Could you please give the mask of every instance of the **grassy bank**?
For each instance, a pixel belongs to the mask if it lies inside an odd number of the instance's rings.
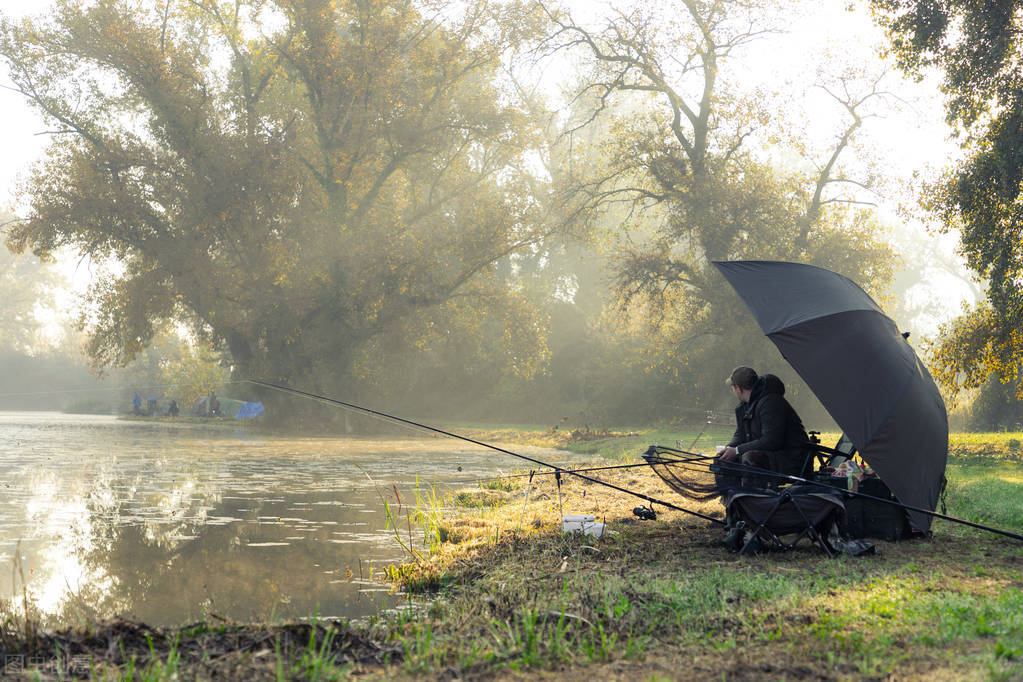
[[[722,532],[706,521],[678,512],[663,512],[656,521],[635,521],[630,509],[640,502],[594,485],[565,480],[560,505],[554,482],[533,480],[526,505],[526,479],[511,479],[500,490],[484,489],[456,499],[462,506],[444,517],[443,542],[430,562],[405,565],[400,577],[409,588],[444,585],[433,605],[387,635],[405,649],[404,670],[410,673],[483,675],[495,671],[545,670],[557,678],[720,679],[872,679],[896,675],[901,679],[1023,679],[1023,544],[948,522],[936,520],[930,540],[895,543],[878,542],[879,556],[830,559],[808,546],[786,554],[739,558],[721,546]],[[949,469],[948,514],[1019,531],[1023,526],[1023,471],[1010,434],[954,439]],[[562,535],[556,524],[562,512],[587,512],[607,521],[617,534],[599,540]],[[643,468],[600,475],[621,485],[666,498],[665,487]],[[638,451],[629,436],[568,445],[612,455],[627,441],[633,453]],[[689,504],[690,509],[711,515],[721,514],[720,503]],[[639,439],[671,444],[670,433]]]
[[[539,476],[490,480],[441,500],[426,490],[396,524],[409,551],[407,562],[390,568],[389,579],[412,594],[414,606],[357,628],[341,623],[249,627],[202,624],[164,632],[121,623],[98,626],[88,642],[81,633],[40,635],[9,618],[2,633],[5,652],[61,651],[64,658],[88,656],[94,677],[113,679],[186,679],[244,675],[248,679],[433,678],[548,677],[552,679],[1023,679],[1023,544],[949,522],[935,521],[931,540],[878,544],[878,556],[829,559],[808,545],[791,552],[740,558],[724,549],[721,529],[705,519],[661,508],[655,521],[639,521],[631,511],[643,501],[579,479]],[[1023,527],[1023,468],[1017,448],[1023,434],[953,436],[949,467],[948,514],[1017,531]],[[698,433],[609,431],[564,434],[549,430],[515,431],[477,427],[457,431],[479,439],[557,446],[589,454],[598,465],[636,456],[651,442],[687,448]],[[718,518],[723,511],[718,501],[688,502],[674,495],[646,468],[596,473],[601,478]],[[614,532],[600,539],[561,534],[562,513],[593,513]],[[702,435],[696,448],[709,449],[728,435],[727,431]],[[56,668],[39,666],[45,676]]]

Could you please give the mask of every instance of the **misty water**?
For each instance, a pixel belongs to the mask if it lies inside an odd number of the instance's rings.
[[[416,435],[406,439],[270,437],[238,429],[159,421],[118,420],[114,417],[0,411],[0,598],[23,601],[22,574],[27,584],[30,601],[45,617],[69,623],[126,616],[154,625],[178,625],[212,615],[238,621],[268,621],[316,616],[358,618],[405,603],[379,580],[384,567],[407,557],[387,525],[384,501],[395,504],[395,486],[403,503],[415,503],[415,487],[425,492],[434,484],[438,493],[471,484],[474,478],[525,467],[524,462],[457,440]],[[566,454],[518,447],[523,454],[565,462]],[[423,534],[412,529],[413,540],[421,544]]]

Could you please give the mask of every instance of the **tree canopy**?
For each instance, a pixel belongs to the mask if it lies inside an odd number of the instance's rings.
[[[24,215],[7,234],[10,247],[44,255],[69,246],[104,264],[108,275],[92,287],[83,320],[90,332],[89,352],[96,366],[176,363],[174,352],[161,359],[160,330],[186,325],[214,355],[197,359],[205,369],[221,355],[240,376],[356,395],[357,383],[429,410],[452,398],[478,410],[482,391],[502,408],[515,402],[531,420],[569,404],[583,412],[638,420],[672,415],[679,406],[718,407],[729,395],[706,390],[739,361],[770,369],[780,359],[712,266],[714,258],[772,258],[817,263],[849,276],[876,294],[884,291],[896,266],[871,209],[858,203],[872,178],[848,162],[866,122],[891,100],[878,75],[817,79],[816,88],[834,106],[833,133],[826,146],[814,148],[786,130],[801,113],[781,111],[772,95],[737,73],[738,55],[771,28],[772,3],[744,0],[689,1],[586,14],[584,22],[551,3],[417,0],[59,0],[49,18],[0,22],[0,49],[15,85],[51,122],[52,144],[23,187]],[[519,53],[550,70],[578,66],[578,86],[559,116],[514,68]]]
[[[1019,68],[1021,55],[1020,32],[1023,3],[1017,0],[982,2],[958,0],[873,0],[879,18],[889,33],[893,52],[905,69],[918,75],[935,68],[943,74],[947,119],[955,128],[966,155],[927,191],[924,203],[940,221],[942,229],[959,231],[963,253],[970,268],[987,281],[987,299],[944,328],[934,358],[939,379],[950,388],[980,386],[993,371],[1007,380],[1015,379],[1023,352],[1023,340],[1018,331],[1023,321],[1023,252],[1020,247],[1023,164],[1023,75]]]
[[[0,50],[15,84],[54,127],[47,158],[34,170],[23,192],[30,211],[7,235],[10,247],[45,255],[67,245],[97,260],[119,263],[120,273],[95,285],[89,294],[90,356],[100,366],[125,364],[144,349],[165,319],[185,320],[197,334],[225,350],[239,375],[320,385],[329,377],[345,378],[366,342],[432,307],[473,298],[504,300],[509,294],[496,264],[542,237],[545,223],[525,157],[535,137],[530,124],[498,79],[503,60],[529,33],[534,22],[514,4],[466,3],[458,10],[404,0],[176,0],[140,2],[59,0],[49,18],[0,23]]]
[[[803,150],[779,134],[788,116],[771,107],[769,94],[747,84],[729,67],[736,54],[771,29],[770,4],[741,0],[685,1],[665,9],[654,2],[618,12],[601,24],[552,5],[545,7],[553,27],[545,44],[552,50],[576,50],[589,66],[574,100],[581,111],[571,132],[579,132],[603,116],[613,118],[612,133],[603,145],[604,161],[578,180],[579,204],[596,214],[611,207],[626,207],[623,229],[611,237],[618,302],[632,317],[624,329],[632,342],[647,349],[646,367],[661,377],[660,390],[647,394],[650,401],[671,403],[719,384],[730,368],[741,363],[769,367],[779,359],[744,308],[710,262],[721,259],[776,259],[814,263],[845,274],[876,294],[884,292],[894,269],[892,253],[880,238],[880,226],[849,189],[868,186],[867,178],[855,176],[843,159],[855,145],[861,127],[889,97],[878,78],[845,76],[816,84],[838,105],[831,146],[797,164],[778,163],[778,158],[797,157]],[[720,399],[715,393],[704,405],[717,405]]]

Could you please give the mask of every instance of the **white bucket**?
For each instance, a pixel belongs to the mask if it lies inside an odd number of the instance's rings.
[[[605,523],[595,521],[594,515],[565,515],[563,518],[563,533],[570,533],[579,534],[596,537],[600,537],[604,534]]]
[[[563,522],[575,522],[579,523],[584,522],[592,522],[595,520],[595,516],[586,514],[571,514],[563,516]]]

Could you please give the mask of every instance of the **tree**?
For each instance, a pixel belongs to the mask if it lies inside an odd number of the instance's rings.
[[[202,341],[185,338],[169,324],[164,324],[156,332],[150,343],[136,355],[132,361],[124,366],[103,371],[103,378],[119,395],[122,407],[129,402],[135,392],[140,392],[143,398],[164,398],[177,400],[183,411],[191,407],[197,398],[205,396],[214,391],[219,394],[230,376],[224,358]]]
[[[1023,317],[1023,252],[1020,248],[1021,203],[1023,178],[1023,76],[1018,67],[1023,52],[1019,40],[1019,24],[1023,3],[1016,0],[978,3],[959,0],[873,0],[878,18],[888,31],[893,52],[904,69],[919,76],[934,68],[944,74],[947,120],[956,130],[966,156],[927,190],[923,203],[938,219],[942,230],[958,230],[968,266],[987,281],[986,299],[943,328],[934,363],[941,382],[951,389],[980,387],[992,373],[1015,383],[1023,354],[1023,339],[1018,333]]]
[[[719,391],[706,395],[737,362],[778,368],[779,359],[710,261],[722,259],[780,259],[818,264],[847,275],[875,294],[883,292],[893,274],[893,255],[880,238],[881,227],[855,191],[870,185],[842,164],[864,123],[891,99],[878,76],[863,78],[846,75],[817,84],[842,111],[831,146],[798,167],[777,163],[776,158],[799,150],[779,146],[779,125],[766,103],[766,93],[744,91],[728,60],[767,30],[766,3],[737,0],[684,0],[677,15],[653,5],[617,12],[601,26],[583,25],[568,12],[544,5],[553,27],[548,44],[551,51],[573,49],[583,52],[593,67],[577,97],[591,102],[590,114],[579,121],[574,131],[607,113],[618,113],[607,164],[576,187],[588,210],[625,205],[632,213],[619,232],[614,266],[620,306],[632,316],[622,330],[632,342],[647,348],[647,369],[662,377],[661,390],[647,393],[648,409],[677,404],[681,396],[705,394],[697,400],[706,407],[720,404]]]
[[[227,351],[236,374],[315,387],[350,379],[365,344],[422,312],[456,300],[505,296],[497,264],[543,236],[543,224],[524,156],[534,139],[529,123],[497,81],[502,59],[528,35],[534,22],[514,5],[469,2],[460,9],[406,0],[172,0],[79,2],[58,0],[52,18],[0,26],[0,49],[16,86],[55,126],[47,160],[34,170],[23,197],[31,209],[7,236],[10,247],[43,255],[68,245],[98,260],[121,262],[124,274],[98,283],[90,292],[91,356],[99,366],[126,364],[152,340],[163,319],[186,321],[199,338]]]
[[[182,343],[176,357],[165,362],[162,368],[162,377],[168,387],[163,394],[169,398],[176,398],[185,409],[191,406],[198,398],[220,390],[227,377],[227,372],[209,348],[201,345],[197,347]]]
[[[1019,389],[1019,379],[1006,383],[1001,382],[997,376],[991,376],[983,383],[969,409],[969,420],[966,427],[974,431],[1020,430],[1023,425],[1023,404],[1018,397]]]
[[[4,248],[0,248],[0,308],[0,349],[11,350],[21,353],[31,353],[38,350],[41,340],[38,335],[43,325],[36,314],[38,308],[52,308],[54,291],[60,280],[51,263],[17,255]],[[6,230],[14,218],[0,212],[0,230]]]

